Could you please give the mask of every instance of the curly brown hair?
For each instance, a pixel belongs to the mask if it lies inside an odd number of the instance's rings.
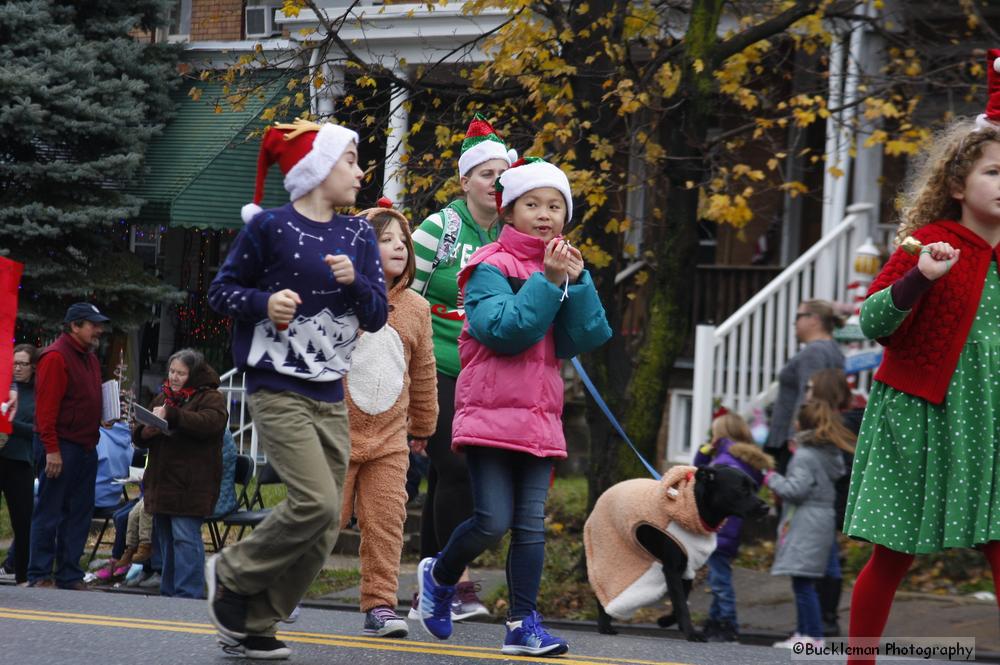
[[[962,210],[960,202],[954,198],[953,193],[964,188],[965,180],[977,160],[981,157],[985,144],[992,142],[1000,143],[1000,128],[990,128],[976,129],[974,121],[962,119],[953,123],[936,135],[934,140],[916,164],[897,200],[901,221],[895,237],[897,245],[925,225],[939,219],[961,220]]]

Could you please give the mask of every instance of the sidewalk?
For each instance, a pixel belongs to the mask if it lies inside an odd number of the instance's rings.
[[[963,596],[943,596],[905,592],[898,592],[884,635],[899,637],[975,637],[978,659],[1000,661],[1000,627],[996,603]],[[795,629],[796,611],[789,577],[773,577],[768,573],[734,567],[733,571],[742,641],[752,644],[767,644],[786,637]],[[306,605],[357,608],[358,588],[354,587],[308,601]],[[471,577],[482,582],[481,597],[486,597],[505,584],[505,575],[502,569],[472,569]],[[408,609],[415,586],[415,564],[403,564],[400,575],[399,604],[401,609]],[[712,596],[707,585],[703,583],[692,591],[688,604],[699,623],[707,614]],[[667,631],[648,624],[616,625],[624,633],[680,634],[673,630]],[[852,587],[845,586],[840,605],[840,625],[846,635]],[[357,557],[334,555],[327,564],[331,567],[355,568],[358,564]],[[563,622],[547,616],[547,623],[587,630],[593,622]]]

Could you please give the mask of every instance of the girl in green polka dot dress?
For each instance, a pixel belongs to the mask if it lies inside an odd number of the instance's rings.
[[[997,269],[1000,238],[1000,125],[961,121],[939,136],[903,197],[902,222],[896,236],[898,248],[873,283],[861,310],[862,331],[885,346],[884,360],[878,370],[860,431],[851,482],[844,533],[875,544],[872,556],[857,579],[851,604],[850,637],[881,637],[896,589],[917,554],[952,548],[980,548],[989,559],[1000,596],[1000,276]],[[875,662],[853,657],[848,663]]]

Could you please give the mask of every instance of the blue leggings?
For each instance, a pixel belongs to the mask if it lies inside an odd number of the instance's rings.
[[[507,582],[511,598],[510,618],[517,621],[535,611],[544,560],[544,508],[551,476],[552,460],[524,453],[494,448],[467,446],[465,450],[471,479],[474,502],[474,516],[457,526],[439,557],[434,569],[435,578],[443,584],[455,585],[466,567],[485,550],[497,544],[508,530],[512,533],[506,565]]]

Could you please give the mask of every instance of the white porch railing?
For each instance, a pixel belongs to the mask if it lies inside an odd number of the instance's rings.
[[[229,427],[236,442],[239,454],[248,454],[256,463],[258,452],[258,440],[256,430],[251,420],[247,409],[245,383],[245,375],[234,368],[224,373],[220,378],[220,391],[225,395],[229,414]]]
[[[869,221],[874,207],[868,203],[849,206],[845,219],[810,248],[721,325],[699,325],[696,330],[690,439],[687,451],[669,451],[672,458],[687,460],[704,441],[709,429],[714,399],[719,398],[723,406],[747,416],[758,405],[784,365],[797,352],[798,346],[794,333],[794,323],[799,302],[815,298],[850,303],[847,286],[852,280],[853,250],[862,243],[873,226]]]

